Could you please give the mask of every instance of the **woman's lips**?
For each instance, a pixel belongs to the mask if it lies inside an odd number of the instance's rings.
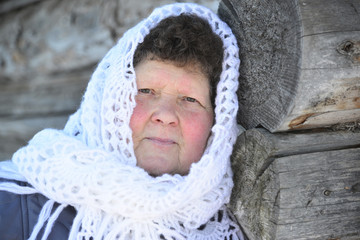
[[[170,139],[161,138],[155,137],[147,137],[146,139],[151,141],[152,142],[156,144],[163,145],[171,145],[176,144],[176,142]]]

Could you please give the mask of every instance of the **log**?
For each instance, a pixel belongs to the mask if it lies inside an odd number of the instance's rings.
[[[282,1],[236,0],[221,0],[218,11],[221,18],[229,24],[237,38],[240,48],[241,65],[240,70],[240,87],[238,93],[240,103],[239,107],[238,122],[247,129],[258,126],[262,126],[272,132],[276,132],[327,127],[337,124],[360,122],[360,2],[356,0],[286,0]]]
[[[15,151],[21,147],[27,145],[27,142],[38,132],[46,128],[50,128],[61,129],[65,126],[68,116],[62,115],[53,115],[49,116],[41,116],[29,118],[13,119],[6,119],[0,118],[0,125],[1,129],[0,134],[0,161],[5,160],[9,160],[12,156]]]
[[[0,14],[3,14],[8,12],[11,11],[25,7],[28,5],[41,1],[42,0],[3,0],[1,4],[0,5]]]
[[[83,92],[85,89],[91,74],[89,73],[95,66],[89,66],[89,67],[68,73],[64,74],[51,74],[50,76],[34,75],[32,79],[28,81],[20,81],[4,83],[0,89],[0,103],[5,103],[0,105],[0,121],[3,117],[4,120],[11,118],[15,119],[22,118],[36,118],[39,116],[43,116],[60,115],[58,114],[68,115],[77,109],[81,101]]]
[[[293,240],[298,239],[360,239],[360,141],[359,132],[344,131],[326,132],[271,133],[263,128],[257,128],[243,132],[237,140],[232,157],[232,165],[234,172],[234,187],[231,199],[230,206],[240,224],[250,240],[285,239]]]

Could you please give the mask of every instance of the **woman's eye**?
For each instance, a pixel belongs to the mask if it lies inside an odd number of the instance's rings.
[[[204,106],[195,98],[184,96],[182,99],[183,107],[189,110],[191,110],[195,111],[199,110],[199,106],[200,108],[204,108]]]
[[[192,102],[193,103],[198,102],[195,98],[189,97],[185,97],[184,99],[188,102]]]
[[[152,92],[151,89],[145,88],[143,89],[138,89],[138,92],[144,94],[150,94]]]

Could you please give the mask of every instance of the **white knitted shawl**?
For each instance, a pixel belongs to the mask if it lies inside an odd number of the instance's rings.
[[[128,31],[100,62],[89,83],[79,110],[69,118],[64,130],[45,129],[34,136],[27,146],[20,149],[15,153],[12,160],[17,167],[19,172],[33,187],[23,188],[2,182],[0,188],[21,194],[40,193],[51,199],[44,206],[31,238],[35,239],[41,227],[47,222],[43,240],[47,237],[54,222],[64,207],[71,205],[78,210],[68,239],[238,239],[236,232],[240,230],[227,213],[225,205],[229,200],[233,184],[229,158],[238,132],[236,123],[238,74],[239,62],[236,40],[229,27],[208,9],[198,5],[177,3],[155,9],[150,16]],[[132,62],[135,49],[153,27],[163,19],[181,13],[194,14],[207,20],[216,34],[223,40],[224,52],[223,70],[217,88],[215,115],[215,122],[205,151],[200,161],[192,164],[189,174],[185,176],[166,174],[155,178],[137,166],[133,148],[132,133],[129,125],[131,114],[136,104],[134,100],[137,93],[134,68]],[[61,204],[56,210],[51,210],[55,201]]]

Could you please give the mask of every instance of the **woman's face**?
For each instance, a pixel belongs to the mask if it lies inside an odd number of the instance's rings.
[[[166,173],[173,174],[177,173],[183,175],[187,174],[192,163],[199,161],[204,151],[213,123],[213,110],[211,104],[208,78],[194,66],[183,67],[179,67],[170,62],[159,61],[155,60],[142,60],[135,68],[138,93],[136,97],[136,105],[130,121],[130,126],[132,130],[133,143],[138,166],[146,170],[149,174],[157,176]]]

